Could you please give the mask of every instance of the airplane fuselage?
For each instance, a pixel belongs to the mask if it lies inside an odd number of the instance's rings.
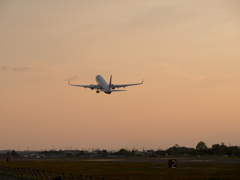
[[[107,94],[111,94],[112,90],[111,92],[111,87],[109,87],[109,83],[108,85],[104,78],[100,75],[97,75],[96,77],[96,81],[98,84],[99,85],[102,87],[102,91]]]

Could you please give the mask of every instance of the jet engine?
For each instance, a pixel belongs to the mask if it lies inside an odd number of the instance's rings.
[[[113,83],[111,88],[114,89],[116,88],[114,86]]]
[[[94,90],[94,85],[92,83],[90,86],[91,91],[92,90]]]

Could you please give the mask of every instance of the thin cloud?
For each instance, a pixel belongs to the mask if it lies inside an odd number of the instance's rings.
[[[77,73],[72,73],[68,71],[65,67],[53,67],[47,66],[43,64],[34,62],[35,63],[31,63],[30,61],[29,65],[16,66],[8,65],[2,65],[0,68],[0,70],[7,72],[27,72],[32,74],[30,77],[34,80],[57,80],[65,80],[63,81],[70,80],[77,80],[81,78],[81,75]]]
[[[76,80],[80,78],[81,78],[80,74],[76,73],[72,75],[65,79],[66,80]]]
[[[35,68],[35,67],[30,65],[26,66],[15,66],[3,65],[1,68],[2,71],[16,71],[20,72],[23,71],[27,71]]]
[[[44,65],[44,64],[36,62],[30,62],[26,65],[16,65],[18,66],[10,65],[2,65],[1,68],[2,71],[18,71],[16,72],[27,71],[31,70],[40,71],[47,71],[53,68]]]

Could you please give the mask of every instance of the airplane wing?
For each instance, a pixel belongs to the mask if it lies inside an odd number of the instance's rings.
[[[124,87],[124,88],[128,86],[140,85],[143,84],[143,80],[141,83],[131,84],[126,84],[116,85],[112,84],[112,89],[117,88],[119,88]]]
[[[103,88],[99,85],[92,85],[94,84],[88,85],[81,85],[71,84],[69,80],[68,83],[68,84],[72,86],[82,87],[86,88],[95,89],[101,89]]]

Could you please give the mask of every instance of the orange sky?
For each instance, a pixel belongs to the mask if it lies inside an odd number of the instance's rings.
[[[103,149],[135,148],[140,149],[165,149],[179,143],[180,146],[195,147],[199,141],[203,141],[210,147],[214,144],[223,142],[228,145],[239,145],[240,105],[240,2],[236,0],[224,1],[220,0],[202,1],[195,0],[147,1],[143,0],[113,1],[108,0],[102,1],[64,1],[60,0],[52,1],[14,1],[2,0],[0,4],[0,80],[1,84],[0,103],[0,118],[1,122],[0,131],[1,142],[0,149],[8,149],[23,150],[27,149],[39,150],[52,148],[63,149],[67,148],[78,149],[98,148]],[[95,84],[95,78],[96,74],[101,74],[108,83],[110,75],[113,75],[113,84],[132,83],[144,82],[143,86],[128,87],[126,92],[113,93],[109,95],[103,93],[97,94],[93,91],[87,89],[68,86],[67,79],[76,84]]]

